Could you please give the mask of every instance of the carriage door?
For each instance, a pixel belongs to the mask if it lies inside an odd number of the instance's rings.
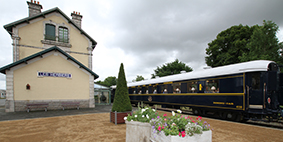
[[[246,84],[247,97],[248,107],[252,109],[262,109],[263,107],[263,94],[262,90],[263,86],[262,83],[263,81],[261,77],[261,72],[252,72],[254,73],[249,73],[249,75],[247,77],[247,86]]]

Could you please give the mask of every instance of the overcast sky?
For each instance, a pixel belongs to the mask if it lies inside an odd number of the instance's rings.
[[[43,7],[42,11],[57,7],[70,17],[71,12],[75,11],[79,12],[83,15],[82,24],[82,29],[92,37],[98,43],[93,53],[93,71],[101,77],[94,81],[103,80],[109,76],[114,76],[118,77],[120,63],[124,63],[126,78],[129,81],[135,79],[137,75],[142,75],[146,80],[150,78],[157,66],[179,59],[195,70],[199,70],[206,66],[205,61],[205,51],[208,43],[215,39],[218,33],[232,26],[241,24],[250,26],[258,24],[262,26],[263,20],[271,20],[277,24],[281,30],[277,35],[280,41],[283,41],[283,1],[281,0],[179,0],[80,0],[41,0],[40,3]],[[1,2],[0,23],[2,26],[26,17],[28,16],[28,7],[25,0],[6,0]],[[0,67],[12,63],[12,41],[10,36],[6,30],[2,27],[0,30]],[[5,75],[0,74],[0,89],[5,89]]]

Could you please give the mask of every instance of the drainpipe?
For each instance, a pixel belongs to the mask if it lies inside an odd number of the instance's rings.
[[[11,35],[12,40],[13,38],[13,43],[12,44],[14,47],[15,54],[13,58],[13,62],[15,62],[19,60],[18,57],[18,49],[17,44],[18,46],[18,42],[20,39],[20,37],[16,34],[12,32],[8,31]]]

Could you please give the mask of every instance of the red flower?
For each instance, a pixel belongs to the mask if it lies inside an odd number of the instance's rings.
[[[164,126],[162,126],[162,129],[164,129]]]
[[[168,115],[166,114],[163,115],[164,117]]]
[[[158,130],[161,131],[161,126],[160,127],[159,125]]]
[[[194,123],[196,122],[192,120],[193,124]]]
[[[182,131],[181,135],[182,133],[182,137],[185,137],[186,134],[185,131]],[[180,131],[179,134],[180,136]]]

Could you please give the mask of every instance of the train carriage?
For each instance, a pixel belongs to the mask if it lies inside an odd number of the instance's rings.
[[[167,76],[153,79],[130,83],[128,83],[129,96],[133,104],[140,102],[151,104],[159,104],[163,107],[178,107],[183,106],[192,108],[194,114],[202,115],[211,114],[221,117],[223,119],[237,120],[238,121],[244,119],[258,119],[263,120],[267,118],[271,121],[275,121],[282,117],[283,113],[279,105],[283,105],[283,76],[279,69],[278,65],[274,61],[258,60],[213,68]],[[115,85],[113,91],[113,94],[115,91]]]

